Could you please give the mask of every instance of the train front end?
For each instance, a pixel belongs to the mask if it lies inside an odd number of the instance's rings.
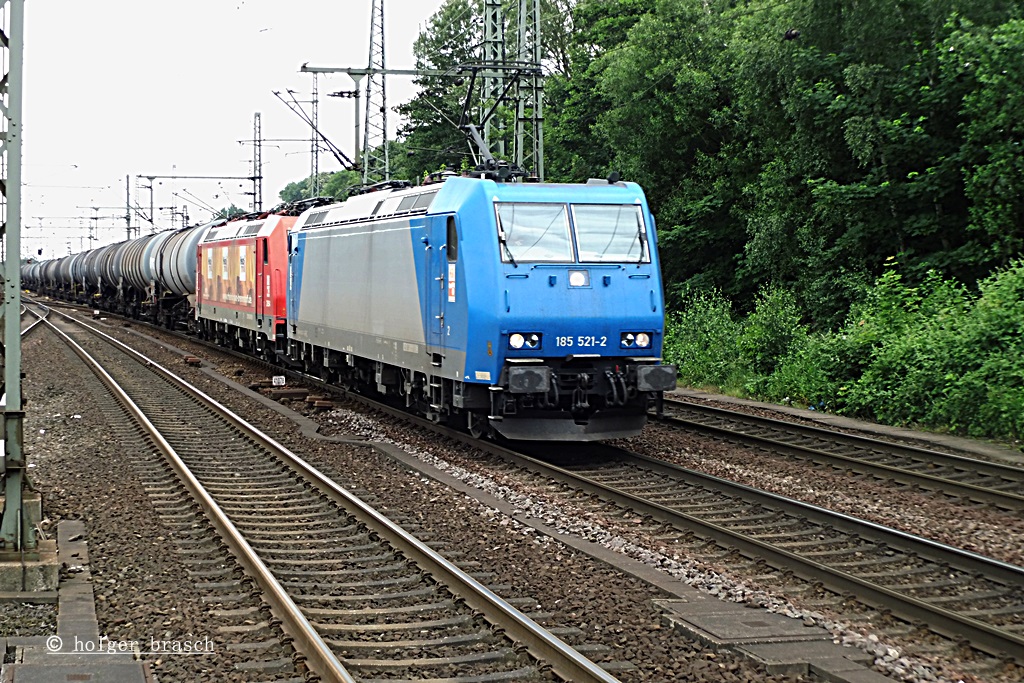
[[[664,328],[663,294],[657,255],[654,224],[641,188],[633,183],[594,181],[584,185],[476,183],[477,193],[467,185],[458,216],[462,222],[458,261],[464,261],[467,321],[465,382],[487,384],[487,420],[490,427],[507,438],[579,441],[612,439],[637,435],[645,424],[648,406],[661,392],[675,388],[676,368],[661,363]],[[458,314],[459,282],[446,277],[450,317]],[[449,268],[451,276],[463,269]]]

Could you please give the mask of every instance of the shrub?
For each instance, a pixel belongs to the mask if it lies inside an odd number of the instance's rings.
[[[792,294],[779,288],[763,288],[754,311],[745,321],[735,321],[730,303],[718,292],[686,294],[680,311],[668,317],[665,357],[679,365],[681,381],[694,386],[716,386],[730,392],[740,388],[750,395],[769,400],[795,402],[892,424],[919,425],[982,437],[1021,439],[1024,434],[1024,259],[978,283],[978,294],[972,294],[961,284],[930,273],[917,288],[905,284],[894,261],[855,307],[840,331],[810,334],[802,323]]]
[[[738,352],[736,346],[739,327],[732,317],[731,305],[718,291],[684,293],[681,298],[680,310],[667,317],[664,355],[667,360],[678,365],[680,381],[693,386],[730,386],[736,381]]]
[[[786,290],[776,287],[763,287],[755,301],[755,309],[742,324],[738,345],[741,363],[755,375],[765,377],[773,373],[781,360],[795,351],[795,347],[807,338],[807,328],[801,324],[801,317],[794,296]]]
[[[800,404],[820,409],[835,409],[840,384],[837,380],[835,371],[841,352],[842,340],[832,333],[812,334],[792,346],[792,352],[784,358],[764,383],[763,394],[766,399],[779,402]]]
[[[977,297],[957,282],[930,274],[918,289],[904,286],[895,270],[885,273],[844,330],[853,341],[852,357],[859,359],[860,369],[848,368],[849,389],[843,397],[841,411],[893,424],[916,424],[978,436],[1019,438],[1024,428],[1024,298],[1024,263],[1018,262],[980,282]]]

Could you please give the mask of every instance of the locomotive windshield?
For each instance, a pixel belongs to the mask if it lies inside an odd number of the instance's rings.
[[[649,254],[646,248],[646,232],[640,207],[635,205],[585,205],[573,204],[572,210],[580,262],[649,262]]]
[[[633,204],[612,205],[596,204],[571,204],[572,225],[565,204],[523,203],[500,202],[496,204],[499,243],[503,262],[514,264],[518,262],[541,262],[572,263],[577,261],[594,263],[613,262],[650,262],[650,255],[647,245],[647,235],[641,208]]]
[[[538,262],[573,262],[573,250],[565,204],[517,203],[497,203],[497,211],[499,240],[503,248],[502,258],[504,262],[515,263],[519,261]]]

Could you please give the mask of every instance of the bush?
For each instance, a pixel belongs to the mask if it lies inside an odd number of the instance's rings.
[[[733,319],[730,303],[716,290],[708,292],[694,292],[684,293],[681,298],[680,310],[669,315],[666,321],[664,353],[665,359],[678,365],[680,381],[691,386],[712,386],[723,387],[736,386],[738,367],[737,341],[739,326]]]
[[[767,377],[772,374],[783,359],[797,351],[807,338],[807,331],[800,321],[800,315],[794,296],[789,292],[777,287],[763,287],[760,292],[755,303],[755,309],[742,324],[738,344],[741,363],[747,373],[751,393],[762,393],[765,389]]]
[[[765,399],[789,404],[793,403],[831,410],[836,406],[840,385],[836,378],[835,370],[841,353],[842,340],[830,333],[812,335],[794,345],[792,352],[785,357],[764,383],[762,395]]]
[[[930,274],[920,288],[905,287],[894,270],[885,274],[873,289],[864,307],[851,317],[846,329],[856,348],[853,355],[864,361],[859,373],[849,373],[850,384],[840,411],[892,424],[911,425],[915,424],[978,436],[1018,438],[1024,429],[1022,408],[1024,397],[1024,346],[1021,341],[1024,330],[1024,263],[1019,262],[979,283],[979,295],[972,295],[959,283]]]
[[[932,424],[948,424],[950,428],[976,436],[995,436],[1019,440],[1024,434],[1024,261],[1019,260],[979,283],[979,295],[966,315],[961,318],[946,346],[948,356],[951,360],[941,394],[937,396],[927,420]]]
[[[918,288],[905,285],[894,260],[859,304],[853,307],[845,325],[837,332],[807,334],[791,293],[778,288],[763,288],[754,311],[745,321],[735,321],[730,304],[719,292],[687,294],[681,310],[668,317],[665,356],[679,365],[681,381],[692,386],[716,386],[732,392],[739,389],[756,398],[799,403],[891,424],[918,425],[981,437],[1021,439],[1024,434],[1024,259],[978,283],[977,295],[959,283],[930,273]]]

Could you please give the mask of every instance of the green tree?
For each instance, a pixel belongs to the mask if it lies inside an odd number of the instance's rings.
[[[410,101],[397,108],[406,121],[398,130],[407,154],[401,166],[413,179],[447,165],[460,168],[462,159],[470,151],[465,136],[459,128],[461,114],[466,95],[466,77],[456,75],[456,66],[479,63],[479,46],[482,42],[479,2],[471,0],[445,0],[438,12],[433,15],[413,46],[417,69],[448,71],[452,76],[420,76],[415,81],[421,91]]]
[[[230,219],[248,213],[248,212],[232,204],[227,207],[219,210],[216,217]]]
[[[348,196],[349,189],[362,183],[361,173],[354,171],[346,170],[330,174],[321,184],[321,195],[333,197],[336,199],[342,199]]]
[[[582,0],[571,11],[572,41],[567,47],[568,66],[547,78],[545,84],[545,162],[548,179],[564,182],[579,182],[591,177],[605,177],[612,168],[612,144],[603,137],[596,125],[601,113],[610,107],[610,99],[599,90],[597,82],[604,64],[598,59],[625,42],[630,28],[645,14],[651,11],[649,3],[639,0],[628,0],[614,3]]]
[[[321,173],[319,177],[320,190],[319,195],[333,197],[337,199],[343,199],[347,194],[349,188],[361,183],[361,175],[355,171],[346,170],[332,173],[328,172]],[[302,180],[289,183],[279,194],[280,201],[288,203],[311,197],[311,176]]]
[[[626,29],[626,40],[597,57],[591,69],[598,90],[608,102],[600,109],[593,127],[613,152],[609,165],[643,186],[658,220],[663,269],[673,289],[718,287],[728,296],[736,294],[737,261],[747,237],[742,223],[733,215],[745,173],[740,163],[743,151],[733,135],[724,47],[728,39],[728,29],[702,0],[657,0]],[[613,32],[629,22],[617,21],[609,25]]]
[[[734,58],[734,97],[749,135],[745,150],[758,175],[743,188],[750,205],[737,213],[748,229],[739,292],[764,279],[790,282],[799,294],[802,306],[821,328],[836,324],[881,270],[887,257],[898,254],[910,281],[920,281],[933,268],[971,283],[998,263],[991,258],[990,237],[967,229],[973,213],[969,179],[974,161],[964,135],[972,118],[982,114],[965,109],[979,88],[968,78],[950,75],[950,16],[962,11],[976,21],[999,23],[1018,10],[1020,3],[995,0],[911,0],[899,3],[870,0],[852,5],[822,2],[790,3],[774,11],[737,13],[736,34],[743,37]],[[789,27],[800,27],[795,40],[778,40]],[[766,23],[775,39],[764,40]]]
[[[955,29],[941,48],[943,76],[949,81],[970,83],[970,89],[962,98],[960,111],[964,135],[962,159],[966,197],[969,203],[968,231],[983,247],[973,250],[971,262],[979,262],[983,270],[992,265],[1005,266],[1024,250],[1024,143],[1024,21],[1016,19],[994,27],[978,26],[958,16],[950,23]]]
[[[898,255],[907,283],[922,283],[933,271],[971,284],[1015,257],[1024,247],[1024,163],[1021,159],[1024,34],[1020,0],[860,0],[856,3],[800,0],[778,3],[726,0],[545,0],[542,6],[546,76],[546,165],[549,180],[578,182],[616,170],[644,187],[657,219],[664,272],[670,294],[713,288],[730,298],[739,314],[754,310],[760,288],[768,284],[792,292],[802,319],[818,330],[836,329],[883,271],[887,258]],[[411,180],[447,165],[461,169],[471,151],[457,125],[467,91],[453,77],[420,78],[421,94],[402,109],[406,119],[395,165]],[[446,0],[416,43],[417,65],[441,70],[480,60],[480,0]]]

